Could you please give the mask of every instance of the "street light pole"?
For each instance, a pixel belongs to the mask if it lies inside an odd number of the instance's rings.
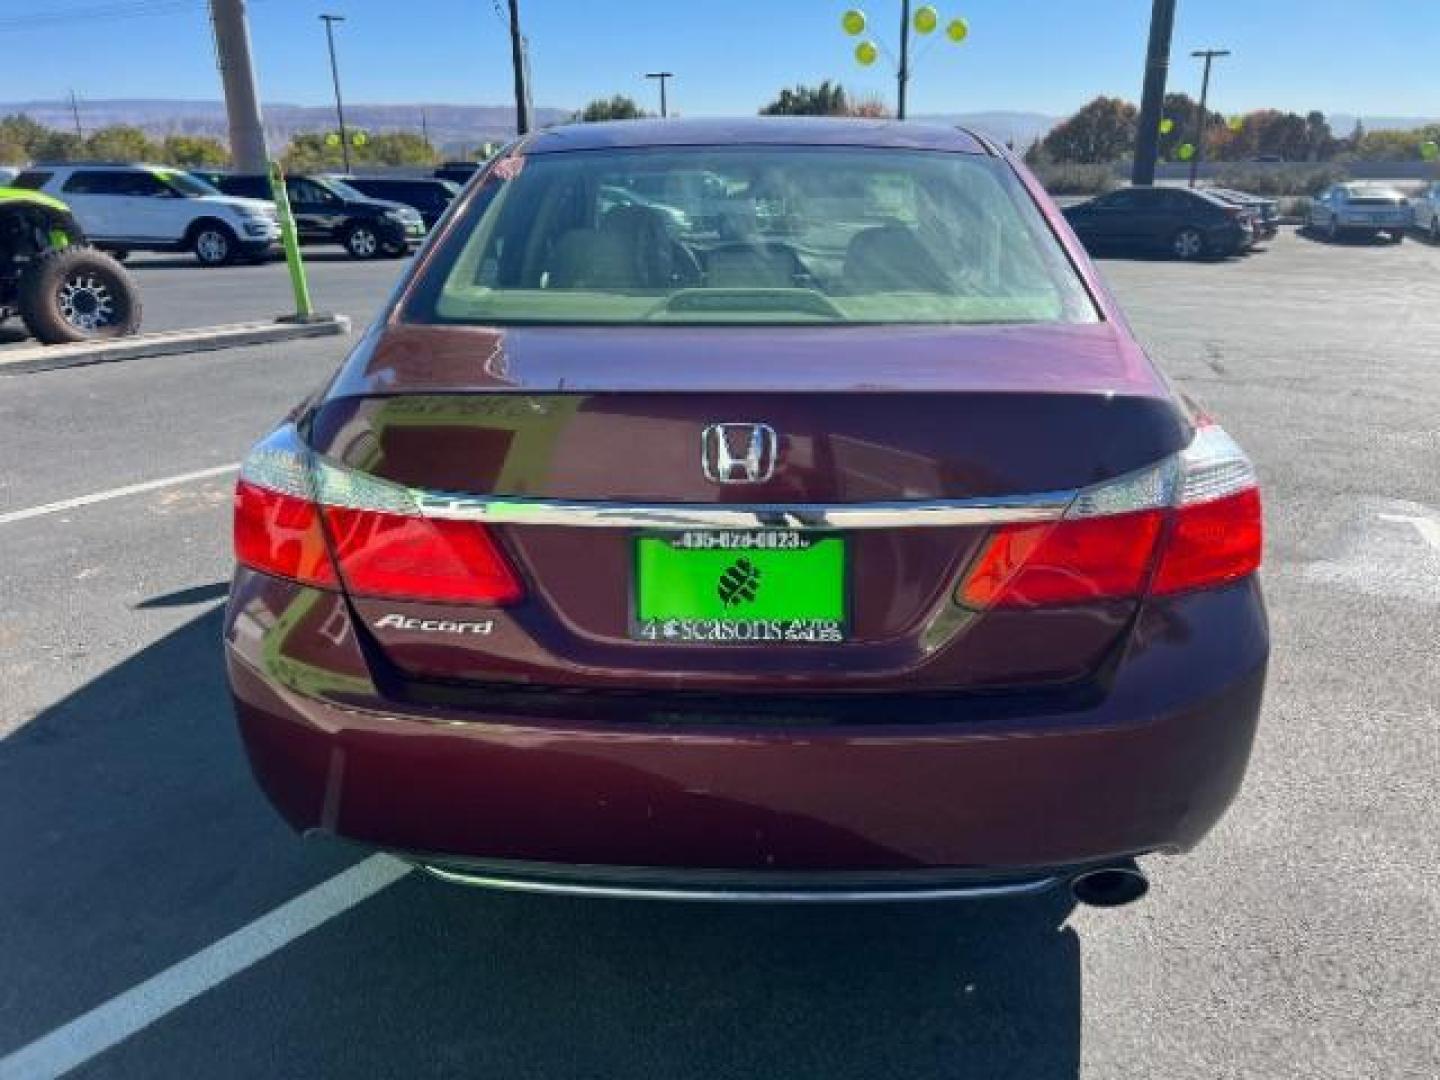
[[[322,14],[318,17],[325,23],[330,63],[331,68],[344,169],[347,174],[351,171],[348,134],[346,128],[333,33],[333,23],[345,21],[345,17],[331,14]]]
[[[1142,100],[1132,173],[1132,185],[1149,186],[1154,184],[1156,162],[1159,150],[1159,127],[1162,117],[1177,0],[1153,0]]]
[[[668,71],[646,73],[645,78],[658,80],[660,88],[660,114],[662,118],[668,117],[668,109],[666,88],[668,79],[674,77],[673,73]]]
[[[901,24],[899,61],[897,72],[897,119],[905,120],[907,111],[907,91],[909,78],[910,0],[901,0]]]
[[[77,97],[72,87],[69,92],[70,102],[76,135],[78,139],[82,144],[84,140],[84,134],[79,111]]]
[[[1189,187],[1193,189],[1197,184],[1198,171],[1204,155],[1204,141],[1207,105],[1212,63],[1214,59],[1231,55],[1229,50],[1206,49],[1192,51],[1191,55],[1195,58],[1204,58],[1204,69],[1201,94],[1199,104],[1196,136],[1194,145],[1195,149],[1191,159],[1189,179]]]

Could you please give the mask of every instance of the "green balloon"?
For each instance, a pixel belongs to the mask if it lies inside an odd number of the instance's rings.
[[[1195,146],[1189,143],[1185,143],[1180,146],[1177,151],[1177,157],[1183,161],[1188,161],[1195,156]]]
[[[362,131],[357,131],[352,134],[351,139],[352,145],[356,147],[364,147],[368,142],[368,135]]]
[[[1440,143],[1433,141],[1426,141],[1420,145],[1420,154],[1423,160],[1428,161],[1434,161],[1440,158]]]
[[[950,21],[946,28],[946,33],[949,40],[957,44],[962,42],[968,37],[969,31],[968,22],[962,18],[957,18]]]
[[[328,132],[325,137],[325,142],[327,146],[339,146],[341,141],[338,132]]]
[[[853,36],[858,36],[866,30],[867,20],[863,11],[851,8],[843,13],[841,23],[843,29],[846,34]]]
[[[1244,126],[1244,118],[1240,116],[1236,116],[1229,119],[1228,124],[1229,129],[1233,132],[1239,132],[1243,130]]]
[[[859,43],[855,49],[855,57],[858,63],[864,66],[870,66],[878,59],[879,51],[873,42],[867,40]]]
[[[1175,124],[1172,119],[1166,118],[1160,121],[1159,130],[1161,134],[1169,134],[1174,131]]]
[[[936,8],[930,5],[926,5],[917,10],[913,18],[913,23],[916,33],[923,35],[928,35],[936,29],[939,17]]]

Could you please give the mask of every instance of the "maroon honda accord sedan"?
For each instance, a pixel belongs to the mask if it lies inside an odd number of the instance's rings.
[[[248,455],[235,495],[236,570],[224,638],[242,737],[258,782],[290,824],[397,854],[448,880],[544,891],[721,899],[866,899],[1022,894],[1064,884],[1091,903],[1127,902],[1146,888],[1135,857],[1193,847],[1221,816],[1242,781],[1261,703],[1269,640],[1260,586],[1261,510],[1254,469],[1233,440],[1153,368],[1054,205],[1006,150],[965,130],[893,122],[770,119],[609,123],[556,128],[518,141],[471,181],[348,361]]]

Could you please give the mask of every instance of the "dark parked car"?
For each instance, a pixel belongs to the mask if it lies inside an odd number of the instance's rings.
[[[1058,212],[1021,164],[994,142],[951,127],[788,118],[584,124],[540,132],[478,177],[341,371],[248,454],[235,494],[236,573],[224,624],[229,676],[242,735],[258,782],[290,823],[400,854],[448,881],[578,893],[764,899],[1018,895],[1068,882],[1084,901],[1119,904],[1145,891],[1133,857],[1190,848],[1215,824],[1240,786],[1259,713],[1269,645],[1260,587],[1261,511],[1254,470],[1235,442],[1152,367]],[[613,189],[649,190],[664,177],[675,216],[640,203],[600,202]]]
[[[402,255],[425,239],[427,229],[419,213],[410,207],[397,202],[372,198],[335,179],[323,176],[294,174],[286,177],[286,188],[300,240],[304,244],[332,243],[341,244],[351,256],[360,259]],[[195,174],[226,194],[267,199],[271,197],[269,178],[263,175],[196,170]]]
[[[1231,205],[1252,211],[1256,240],[1269,240],[1278,235],[1280,220],[1279,200],[1232,189],[1208,187],[1204,189],[1205,193],[1212,195]]]
[[[1142,251],[1167,254],[1183,260],[1239,254],[1254,244],[1253,212],[1198,190],[1162,187],[1131,187],[1115,191],[1064,210],[1064,215],[1089,251]]]
[[[409,206],[420,214],[428,230],[433,228],[460,190],[460,186],[450,181],[436,178],[347,176],[331,178],[337,179],[366,196],[385,200]]]

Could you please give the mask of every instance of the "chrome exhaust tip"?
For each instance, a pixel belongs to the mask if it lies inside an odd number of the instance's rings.
[[[1089,906],[1103,908],[1124,906],[1141,899],[1149,890],[1148,878],[1138,866],[1132,862],[1089,870],[1075,876],[1070,883],[1071,892],[1077,902]]]

